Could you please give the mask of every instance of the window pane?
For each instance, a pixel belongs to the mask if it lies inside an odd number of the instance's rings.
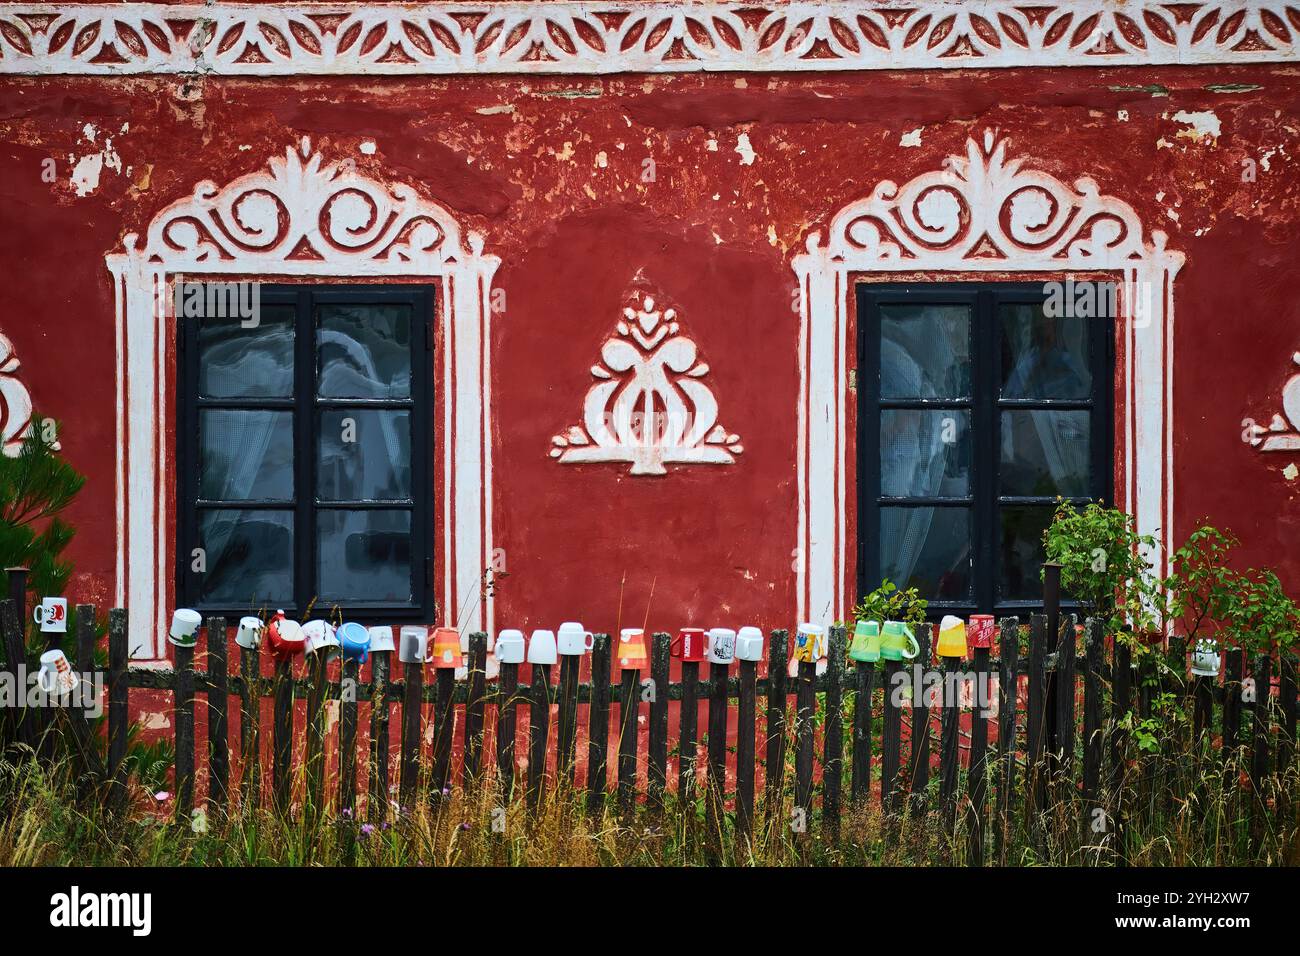
[[[321,500],[407,500],[411,499],[410,413],[406,411],[339,409],[320,413],[320,452],[316,492]]]
[[[999,308],[1002,333],[1002,397],[1008,399],[1088,399],[1092,384],[1088,339],[1088,322],[1102,320],[1060,316],[1046,317],[1041,304],[1004,304]]]
[[[1090,413],[1086,411],[1003,411],[1001,426],[1000,494],[1008,496],[1087,496],[1090,492]]]
[[[288,398],[292,395],[294,375],[294,309],[287,305],[261,305],[257,325],[246,329],[239,319],[204,318],[198,329],[199,359],[199,394],[212,398],[262,397]]]
[[[1033,600],[1042,598],[1041,567],[1046,558],[1043,542],[1043,533],[1050,521],[1054,510],[1052,506],[1004,506],[1000,508],[1001,532],[1001,562],[999,592],[1002,600]]]
[[[291,511],[264,510],[204,510],[199,515],[199,544],[206,552],[206,572],[200,575],[200,601],[235,608],[254,608],[285,606],[293,602],[293,515]]]
[[[408,603],[412,602],[411,573],[411,516],[409,511],[372,510],[356,511],[326,509],[317,511],[319,588],[321,599],[354,603]]]
[[[965,497],[969,492],[970,440],[970,413],[965,410],[883,410],[880,415],[881,495],[893,497],[944,496]]]
[[[881,397],[885,399],[964,398],[970,395],[970,307],[964,304],[900,305],[881,305]]]
[[[288,501],[294,499],[293,444],[293,420],[291,411],[206,409],[200,412],[200,497],[207,500],[228,501]]]
[[[969,509],[962,507],[886,507],[880,509],[880,572],[902,588],[915,586],[926,600],[966,600],[971,594],[971,534]]]
[[[319,396],[327,398],[363,398],[402,399],[410,397],[412,312],[410,305],[337,305],[323,305],[318,308]]]

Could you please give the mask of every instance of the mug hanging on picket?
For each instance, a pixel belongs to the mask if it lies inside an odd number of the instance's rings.
[[[708,652],[709,641],[706,632],[700,628],[683,628],[670,644],[670,656],[678,657],[684,662],[699,662],[704,660]]]
[[[735,655],[738,660],[756,662],[763,659],[763,632],[757,626],[744,626],[738,630],[735,641]]]
[[[75,688],[78,682],[78,677],[72,670],[69,662],[63,651],[54,648],[42,654],[40,658],[40,669],[38,673],[38,686],[47,693],[61,695],[69,692]]]
[[[881,656],[888,661],[896,661],[915,658],[919,652],[919,645],[911,628],[902,622],[894,621],[886,621],[883,627],[881,646]]]
[[[442,669],[455,668],[461,663],[462,657],[460,635],[456,628],[446,627],[437,627],[434,632],[430,660],[436,668]]]
[[[522,631],[515,629],[507,629],[500,632],[497,637],[494,652],[498,662],[503,664],[510,663],[514,664],[523,663],[525,656],[525,639]]]
[[[557,656],[557,648],[555,635],[551,630],[538,629],[533,631],[528,644],[527,659],[528,664],[551,665],[556,664]]]
[[[825,629],[821,626],[809,623],[805,623],[798,626],[795,641],[795,657],[797,661],[807,663],[814,663],[827,655],[827,641]]]
[[[321,653],[326,663],[332,662],[340,656],[341,645],[336,635],[335,629],[328,621],[317,619],[309,622],[302,627],[306,643],[305,651],[309,654]]]
[[[236,635],[236,643],[240,648],[255,649],[260,645],[263,629],[263,623],[260,618],[253,616],[246,616],[241,618]]]
[[[1206,639],[1199,639],[1196,644],[1191,663],[1191,673],[1196,676],[1205,677],[1217,677],[1220,671],[1221,659],[1216,642]]]
[[[369,649],[372,654],[378,652],[391,652],[395,650],[394,634],[392,626],[372,626],[367,629],[370,645]]]
[[[355,622],[346,622],[339,627],[336,633],[342,648],[344,660],[354,660],[363,665],[367,661],[370,644],[370,637],[365,627]]]
[[[49,633],[66,633],[68,616],[67,602],[65,598],[46,597],[37,605],[33,609],[33,619],[39,625],[42,632]]]
[[[621,630],[616,655],[622,668],[626,670],[638,670],[647,661],[648,657],[646,650],[644,629],[626,628]]]
[[[995,624],[993,615],[979,614],[969,616],[967,628],[967,642],[970,649],[991,649],[995,632]]]
[[[729,664],[735,657],[736,630],[727,628],[713,628],[709,630],[710,644],[708,658],[711,664]]]
[[[428,641],[428,627],[421,625],[407,625],[401,627],[399,642],[399,661],[408,664],[426,664]]]
[[[855,622],[854,634],[849,651],[849,656],[853,661],[872,663],[879,661],[881,656],[881,630],[878,621],[860,621]]]
[[[182,608],[175,611],[169,633],[169,641],[175,645],[183,647],[194,647],[197,640],[197,632],[202,620],[201,616],[197,611]],[[66,630],[66,615],[65,613],[64,626],[59,630]]]
[[[967,651],[967,627],[961,619],[952,615],[945,615],[941,620],[936,650],[939,657],[948,658],[961,658],[965,656]]]
[[[294,656],[305,651],[305,637],[301,627],[296,621],[286,618],[283,610],[278,610],[266,628],[267,639],[273,656],[278,663],[290,660]]]
[[[565,622],[560,625],[557,635],[557,650],[559,655],[574,656],[580,656],[591,650],[594,645],[594,635],[585,629],[581,623],[575,622]]]

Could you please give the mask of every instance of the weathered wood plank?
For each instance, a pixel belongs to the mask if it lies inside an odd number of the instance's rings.
[[[436,699],[434,711],[433,753],[430,791],[432,799],[435,804],[449,796],[452,784],[451,765],[452,747],[455,735],[455,670],[451,668],[437,668],[435,672]]]
[[[867,799],[870,792],[872,749],[872,705],[873,687],[876,668],[872,663],[856,662],[854,669],[855,691],[853,722],[853,745],[851,759],[851,798],[855,803]]]
[[[357,749],[356,745],[358,726],[358,693],[357,689],[359,665],[356,659],[348,658],[343,661],[340,678],[339,757],[339,790],[338,803],[340,814],[355,820],[359,817],[357,802]]]
[[[208,799],[210,810],[225,812],[229,798],[228,688],[227,639],[225,617],[210,617],[206,620],[208,695],[208,722],[207,726],[209,765],[209,784]]]
[[[968,796],[966,820],[967,832],[967,866],[982,866],[984,862],[988,775],[988,723],[991,711],[990,676],[990,648],[973,648],[973,667],[976,681],[971,720],[971,741],[968,778]]]
[[[740,681],[736,754],[737,770],[737,809],[736,820],[738,849],[743,849],[743,841],[753,834],[754,806],[756,727],[756,688],[757,662],[742,660],[739,665]]]
[[[925,676],[932,672],[932,645],[933,633],[929,624],[924,624],[917,629],[916,635],[919,651],[915,660],[911,662],[904,662],[904,668],[914,675],[919,670],[922,675],[922,682],[919,687],[913,682],[912,695],[910,740],[911,751],[909,781],[911,794],[910,807],[912,814],[924,815],[927,811],[928,793],[930,774],[930,707],[924,687]]]
[[[390,766],[389,758],[390,740],[389,676],[393,651],[378,651],[371,654],[370,723],[369,797],[367,803],[367,817],[372,823],[386,819],[389,810]]]
[[[552,665],[532,664],[531,669],[530,698],[530,728],[527,802],[530,809],[536,809],[541,801],[546,773],[550,719]]]
[[[469,648],[468,697],[465,710],[463,783],[466,788],[475,788],[481,780],[485,719],[487,700],[486,672],[487,668],[487,634],[483,632],[474,632],[469,635]]]
[[[262,692],[260,646],[251,648],[240,646],[240,773],[241,805],[246,808],[259,807],[261,799],[261,742],[260,733]]]
[[[721,833],[724,825],[725,811],[727,739],[728,731],[728,706],[727,691],[729,664],[713,662],[709,666],[710,687],[708,713],[707,779],[708,797],[706,806],[709,838],[714,841]]]
[[[608,792],[608,755],[611,702],[610,672],[611,668],[611,639],[609,634],[594,634],[593,641],[591,679],[592,683],[592,697],[589,713],[588,781],[587,810],[592,815],[599,813]]]
[[[772,632],[770,639],[767,678],[768,683],[767,692],[765,740],[765,810],[768,820],[781,813],[786,743],[787,671],[789,648],[789,636],[788,631],[779,629]]]
[[[500,663],[497,693],[497,718],[495,743],[497,774],[497,790],[502,808],[510,803],[514,796],[515,766],[517,747],[518,674],[519,663]]]
[[[618,795],[620,807],[625,813],[631,811],[635,801],[637,778],[637,744],[640,697],[640,669],[623,669],[620,702],[620,740],[618,760]]]
[[[959,694],[956,688],[957,676],[961,668],[961,659],[953,657],[944,658],[943,669],[944,678],[940,722],[940,785],[939,800],[945,834],[951,839],[955,831],[959,767],[958,758],[959,728],[961,711]]]
[[[422,701],[423,667],[421,663],[405,662],[404,667],[404,693],[402,702],[399,774],[399,803],[404,810],[410,810],[414,805],[419,773],[419,760],[422,737]]]
[[[884,666],[884,706],[882,718],[882,806],[886,814],[897,814],[899,807],[901,786],[902,710],[896,701],[894,691],[899,685],[898,680],[904,666],[898,661],[886,660]]]
[[[843,625],[834,625],[828,631],[828,656],[823,743],[823,779],[822,810],[824,822],[833,830],[840,822],[843,766],[843,692],[846,661],[846,633]]]
[[[679,714],[679,758],[678,789],[679,805],[685,806],[694,802],[697,777],[698,743],[698,713],[699,661],[682,661],[682,699]]]
[[[122,608],[113,608],[109,616],[109,663],[108,686],[109,705],[108,754],[108,772],[113,782],[111,801],[115,809],[125,808],[127,797],[125,760],[129,719],[128,708],[129,683],[128,678],[128,611]],[[0,605],[0,614],[5,620],[4,631],[8,633],[7,619],[13,610]]]
[[[175,750],[175,822],[187,822],[193,810],[195,775],[194,693],[193,665],[195,647],[177,645],[174,649],[174,664],[177,681],[177,686],[173,700],[173,719]]]
[[[652,695],[649,704],[649,746],[647,780],[650,807],[655,813],[664,812],[667,786],[667,759],[669,728],[670,649],[671,645],[671,635],[658,631],[652,637],[651,660]]]
[[[1005,865],[1012,821],[1011,808],[1015,803],[1016,772],[1018,743],[1018,708],[1019,658],[1021,627],[1016,617],[1005,617],[999,622],[999,719],[998,744],[1000,769],[998,786],[997,825],[994,831],[995,852],[999,863]]]
[[[806,829],[810,825],[813,812],[814,722],[816,708],[815,663],[800,660],[796,680],[796,713],[795,798],[794,805],[797,816],[797,824]]]

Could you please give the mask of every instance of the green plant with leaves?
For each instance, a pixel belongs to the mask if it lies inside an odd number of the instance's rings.
[[[1229,572],[1225,584],[1219,593],[1215,611],[1231,642],[1252,654],[1271,654],[1274,650],[1294,647],[1300,632],[1300,607],[1286,594],[1275,572],[1253,568],[1241,573]]]
[[[60,517],[85,484],[86,479],[52,449],[46,440],[47,428],[34,428],[27,434],[17,457],[0,456],[0,567],[28,567],[30,588],[38,594],[63,594],[73,567],[61,556],[75,534],[74,529]]]
[[[1061,584],[1063,592],[1081,602],[1087,615],[1105,620],[1109,634],[1149,631],[1158,627],[1164,616],[1161,584],[1145,556],[1158,546],[1152,536],[1138,534],[1133,517],[1121,510],[1093,502],[1081,508],[1063,501],[1058,503],[1053,519],[1043,534],[1047,560],[1061,564]]]
[[[877,588],[864,596],[853,611],[850,627],[858,621],[872,620],[883,623],[888,620],[900,621],[914,628],[925,622],[929,602],[921,597],[917,588],[900,589],[887,577]]]
[[[1234,535],[1208,524],[1201,524],[1175,552],[1170,561],[1171,573],[1163,585],[1169,596],[1169,617],[1191,644],[1203,638],[1217,642],[1221,624],[1217,616],[1236,585],[1237,575],[1229,567],[1230,553],[1239,543]]]

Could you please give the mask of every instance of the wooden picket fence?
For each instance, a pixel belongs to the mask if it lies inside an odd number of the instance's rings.
[[[611,638],[595,634],[589,683],[579,682],[579,657],[561,657],[557,685],[550,665],[503,664],[493,687],[486,679],[487,635],[470,634],[468,680],[456,681],[453,669],[436,669],[428,687],[422,666],[402,663],[401,680],[394,679],[390,653],[373,653],[365,683],[355,662],[310,665],[306,676],[294,677],[287,662],[265,677],[261,650],[239,648],[238,673],[230,673],[224,618],[207,618],[206,669],[195,669],[196,648],[176,647],[171,670],[128,667],[126,609],[109,612],[106,764],[78,710],[47,725],[62,726],[83,769],[123,802],[130,689],[171,692],[175,749],[175,811],[182,818],[195,808],[195,761],[207,754],[207,808],[225,812],[232,801],[229,720],[239,713],[240,800],[262,805],[260,700],[273,698],[269,803],[279,814],[293,813],[294,700],[306,701],[305,808],[327,807],[325,701],[339,700],[335,808],[358,808],[357,734],[363,711],[370,721],[366,819],[384,820],[391,810],[390,722],[396,704],[401,746],[396,756],[398,805],[410,807],[422,772],[435,802],[455,787],[495,786],[502,801],[519,796],[533,809],[558,785],[584,791],[588,811],[599,811],[611,793],[619,810],[665,811],[670,799],[695,799],[699,703],[707,700],[706,809],[711,824],[732,825],[740,838],[779,819],[836,829],[847,804],[879,799],[887,818],[936,812],[948,836],[963,822],[969,862],[1000,858],[1010,828],[1041,817],[1053,795],[1069,794],[1083,816],[1099,808],[1120,828],[1128,812],[1121,777],[1132,764],[1126,714],[1147,715],[1160,686],[1131,665],[1131,649],[1107,639],[1099,621],[1087,621],[1079,657],[1074,617],[1065,617],[1053,642],[1044,615],[1000,621],[1000,658],[976,648],[971,660],[922,664],[922,678],[996,677],[996,716],[952,697],[935,701],[918,687],[903,705],[888,691],[877,709],[873,695],[916,673],[910,661],[848,667],[844,627],[829,632],[829,665],[822,676],[807,662],[789,679],[789,634],[779,629],[770,635],[767,676],[760,680],[756,661],[712,666],[702,681],[699,663],[682,662],[682,681],[670,682],[670,635],[653,634],[648,674],[626,669],[611,683]],[[1224,679],[1196,678],[1182,688],[1207,751],[1218,716],[1222,760],[1234,760],[1248,773],[1247,791],[1261,792],[1266,778],[1295,767],[1296,662],[1292,654],[1254,659],[1249,677],[1241,651],[1227,651]],[[15,712],[2,725],[5,745],[19,741],[49,756],[46,714]],[[81,604],[72,657],[78,671],[94,671],[95,607]],[[7,669],[23,657],[21,619],[14,599],[0,602]],[[676,786],[669,780],[670,701],[681,701]],[[576,779],[578,722],[584,704],[589,722],[585,782]],[[729,722],[736,720],[734,811],[726,793]],[[648,716],[647,787],[638,789],[640,716]],[[195,741],[195,701],[201,694],[208,701],[207,741]],[[938,804],[931,806],[931,730],[938,726]],[[432,760],[423,760],[425,704],[432,710]],[[557,705],[554,774],[547,773],[552,705]],[[931,628],[920,628],[918,662],[930,662]],[[756,811],[756,770],[764,767],[762,821]],[[613,704],[617,703],[617,753],[609,753]],[[463,744],[458,776],[453,765],[453,740],[458,730]],[[516,779],[516,756],[527,749],[526,779]],[[786,775],[787,747],[793,747],[792,802]],[[1282,813],[1288,808],[1258,800],[1257,813]],[[494,724],[494,754],[485,754],[485,730]],[[822,727],[820,773],[816,766],[818,716]],[[765,722],[757,727],[759,700],[765,701]],[[521,667],[530,667],[530,683],[520,683]],[[842,726],[851,725],[847,754]],[[1241,693],[1252,677],[1255,695]],[[1270,693],[1277,664],[1277,694]]]

